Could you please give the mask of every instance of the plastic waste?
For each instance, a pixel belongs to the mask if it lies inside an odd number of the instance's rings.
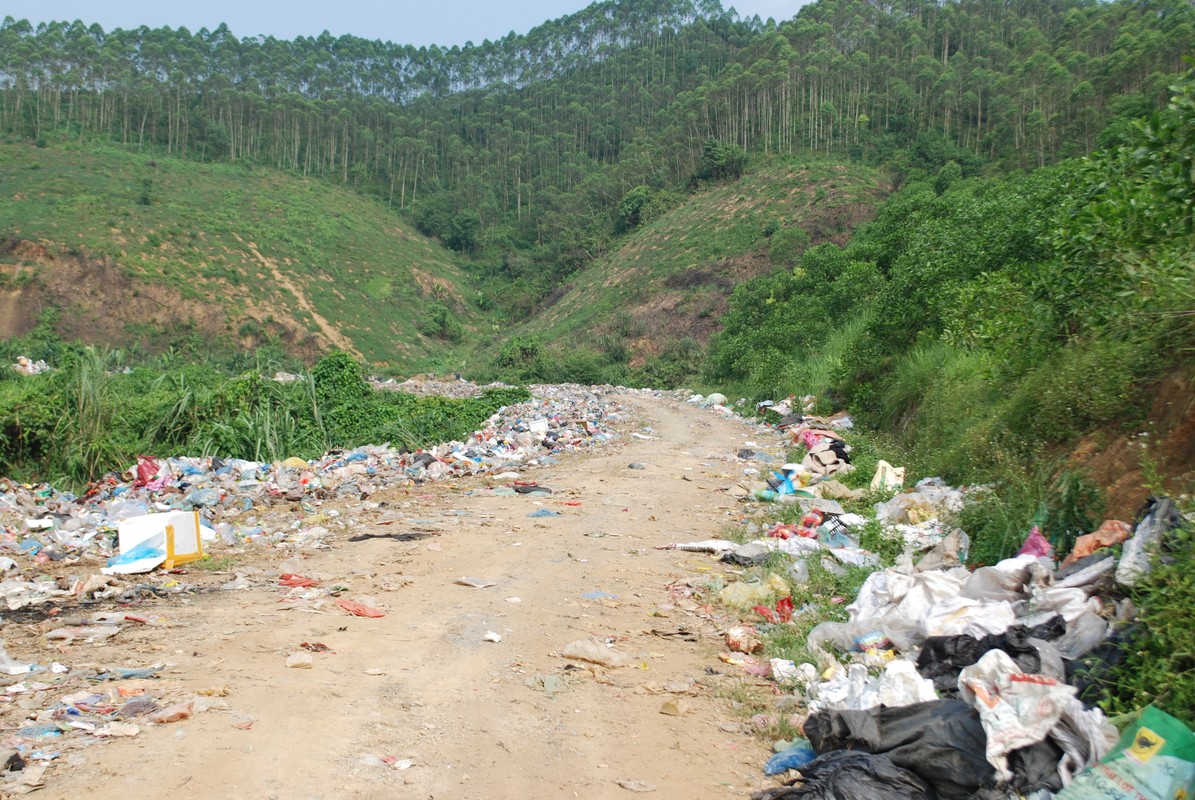
[[[1099,709],[1086,709],[1076,696],[1076,688],[1042,675],[1025,675],[1005,652],[994,650],[984,655],[977,663],[962,670],[959,676],[960,699],[973,703],[980,716],[987,738],[985,750],[988,762],[992,764],[1000,780],[1012,780],[1007,756],[1011,752],[1040,742],[1065,719],[1075,720],[1087,717],[1087,722],[1071,725],[1072,729],[1105,730],[1088,743],[1082,767],[1102,756],[1115,740],[1115,729],[1107,729]]]
[[[1129,524],[1119,520],[1105,520],[1096,531],[1077,537],[1072,551],[1062,563],[1061,567],[1066,567],[1075,562],[1098,551],[1103,548],[1110,547],[1125,541],[1133,534],[1133,529]]]
[[[1195,791],[1195,736],[1183,723],[1153,706],[1144,709],[1137,721],[1126,728],[1111,752],[1097,763],[1076,775],[1072,783],[1056,795],[1057,800],[1084,800],[1095,797],[1111,800],[1138,800],[1142,798],[1178,798],[1191,796]]]
[[[142,573],[151,571],[163,563],[167,558],[162,537],[156,537],[118,555],[109,559],[106,567],[101,569],[102,573],[107,575],[118,574],[129,574]]]
[[[1033,526],[1030,532],[1017,555],[1029,555],[1046,558],[1053,559],[1054,555],[1052,546],[1049,542],[1042,534],[1040,530],[1037,526]]]
[[[0,639],[0,673],[11,676],[27,674],[36,668],[35,664],[15,660],[10,657],[4,647],[3,641]]]
[[[903,485],[905,477],[905,468],[893,466],[884,460],[880,460],[877,464],[876,470],[870,485],[870,490],[874,492],[879,491],[890,491],[900,489]]]
[[[370,618],[381,618],[385,616],[382,611],[367,604],[358,601],[342,598],[335,601],[338,606],[348,613],[354,616]]]
[[[825,754],[846,749],[872,754],[882,754],[897,766],[916,773],[942,800],[968,800],[982,788],[991,786],[994,781],[994,769],[986,760],[984,750],[985,734],[977,712],[968,704],[957,700],[942,700],[893,708],[878,707],[865,710],[830,710],[814,713],[804,726],[805,734],[818,754]],[[882,787],[867,798],[886,798],[890,796]]]
[[[776,775],[792,769],[800,769],[815,759],[817,755],[808,741],[803,739],[798,739],[793,741],[790,747],[772,756],[764,766],[764,775]]]
[[[309,652],[297,652],[289,655],[286,660],[285,667],[295,669],[311,669],[314,660],[313,655]]]
[[[632,657],[603,643],[590,639],[573,641],[560,650],[560,655],[565,658],[584,661],[608,667],[620,667],[630,665],[633,661]]]
[[[159,707],[158,703],[151,697],[147,695],[143,695],[138,697],[134,697],[129,700],[115,712],[114,716],[120,719],[130,719],[157,711]]]
[[[897,766],[886,756],[841,750],[823,754],[801,769],[802,781],[795,786],[761,791],[753,796],[753,800],[855,800],[882,798],[886,800],[930,800],[934,796],[929,786],[912,772]]]
[[[791,595],[791,589],[786,581],[778,575],[772,574],[762,583],[735,582],[725,587],[719,594],[722,603],[744,609],[765,604],[774,597],[782,595]]]
[[[46,639],[50,641],[64,641],[68,643],[78,639],[88,643],[106,640],[120,633],[121,627],[113,625],[96,625],[92,626],[78,626],[58,628],[45,634]]]
[[[150,722],[158,724],[164,724],[176,722],[191,717],[193,712],[193,705],[190,703],[179,703],[153,712],[147,715],[146,719]]]
[[[1115,575],[1117,583],[1130,587],[1135,586],[1138,580],[1149,572],[1151,568],[1150,558],[1158,548],[1165,533],[1178,527],[1182,520],[1177,508],[1169,498],[1150,498],[1145,508],[1145,512],[1132,537],[1125,542]]]

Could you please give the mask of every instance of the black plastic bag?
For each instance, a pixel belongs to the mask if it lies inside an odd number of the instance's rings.
[[[819,712],[807,721],[803,731],[818,754],[842,749],[887,755],[895,765],[914,772],[931,786],[943,800],[964,800],[981,788],[995,784],[995,769],[985,760],[986,736],[977,711],[967,703],[957,700],[941,700],[893,708],[875,708],[862,711],[838,710]]]
[[[980,639],[966,635],[947,637],[929,637],[919,654],[916,664],[920,676],[933,680],[935,689],[951,698],[957,695],[958,675],[962,669],[975,663],[990,650],[999,649],[1008,654],[1025,673],[1036,674],[1041,671],[1041,657],[1036,648],[1028,641],[1031,637],[1046,640],[1058,638],[1067,631],[1062,617],[1056,615],[1046,622],[1033,628],[1017,625],[1011,626],[1006,633],[988,635]]]
[[[887,756],[840,750],[821,755],[801,770],[802,777],[786,787],[766,790],[752,795],[752,800],[880,800],[935,800],[933,789],[914,773],[896,765]]]

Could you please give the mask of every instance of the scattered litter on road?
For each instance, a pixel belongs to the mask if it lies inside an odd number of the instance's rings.
[[[493,581],[485,579],[472,577],[461,577],[454,581],[455,584],[477,589],[483,589],[492,587],[498,584]]]

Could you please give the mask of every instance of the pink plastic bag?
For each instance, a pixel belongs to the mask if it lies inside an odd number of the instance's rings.
[[[1052,547],[1048,540],[1042,535],[1038,527],[1034,526],[1017,555],[1031,555],[1037,557],[1044,557],[1053,559],[1054,555]]]

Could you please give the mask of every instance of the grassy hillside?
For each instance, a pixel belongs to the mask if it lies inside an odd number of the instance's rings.
[[[651,382],[685,377],[681,372],[697,365],[709,337],[719,329],[729,296],[737,285],[754,277],[794,265],[806,247],[827,241],[845,242],[856,223],[869,219],[889,188],[882,172],[864,166],[776,157],[756,165],[749,174],[729,183],[706,186],[631,232],[616,249],[573,278],[556,296],[550,306],[513,332],[517,340],[550,343],[590,373],[593,359],[584,357],[587,351],[610,363],[605,377],[616,380],[619,372]]]
[[[369,362],[411,368],[439,355],[467,335],[472,315],[462,285],[464,276],[441,246],[418,234],[382,205],[323,182],[258,168],[198,163],[110,148],[0,144],[0,185],[7,187],[0,212],[0,302],[12,310],[0,335],[20,335],[35,323],[38,308],[48,304],[61,308],[60,331],[66,337],[107,344],[141,344],[152,350],[191,334],[214,345],[258,345],[271,340],[308,359],[333,347],[357,353]]]

